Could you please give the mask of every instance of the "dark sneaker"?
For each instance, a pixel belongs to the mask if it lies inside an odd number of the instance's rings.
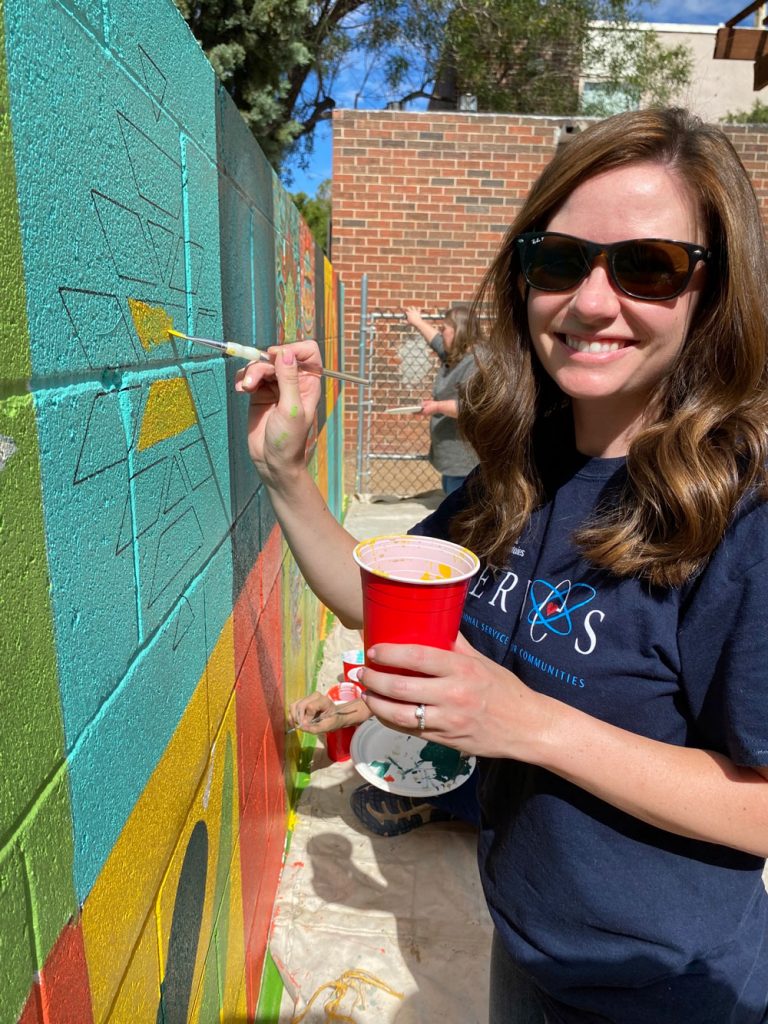
[[[354,813],[367,829],[377,835],[390,837],[400,835],[430,823],[459,820],[453,815],[419,799],[389,793],[369,784],[364,784],[354,790],[350,797],[350,804]]]

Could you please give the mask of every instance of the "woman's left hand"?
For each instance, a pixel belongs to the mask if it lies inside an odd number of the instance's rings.
[[[522,760],[532,760],[535,741],[546,725],[546,704],[516,676],[478,652],[460,634],[451,651],[417,645],[378,644],[368,650],[368,657],[391,672],[365,667],[360,680],[368,688],[363,696],[371,712],[387,726],[472,754],[487,757],[511,757]],[[425,729],[419,730],[416,709],[423,703]],[[398,669],[408,669],[424,676],[396,675]]]

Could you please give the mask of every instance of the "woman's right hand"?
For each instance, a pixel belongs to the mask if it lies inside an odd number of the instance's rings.
[[[277,346],[273,346],[267,351],[272,362],[252,362],[236,373],[235,390],[249,394],[248,435],[249,454],[265,483],[275,483],[282,473],[304,467],[306,444],[321,393],[321,382],[318,374],[301,371],[301,365],[322,366],[318,344],[312,340]]]
[[[323,733],[337,728],[333,720],[336,716],[330,716],[336,706],[328,696],[319,692],[315,692],[290,704],[288,718],[290,726],[298,728],[305,732],[318,733]],[[317,724],[313,724],[313,720],[318,720]],[[324,719],[325,714],[329,717]]]

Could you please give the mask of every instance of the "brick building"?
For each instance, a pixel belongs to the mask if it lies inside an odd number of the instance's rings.
[[[367,274],[367,359],[374,383],[361,405],[350,391],[345,428],[348,455],[346,489],[412,491],[437,486],[437,477],[423,460],[412,462],[402,486],[382,477],[382,468],[397,450],[423,455],[428,450],[428,423],[420,417],[382,415],[383,408],[411,403],[429,394],[436,363],[421,339],[399,315],[405,305],[413,304],[436,313],[453,302],[469,299],[533,181],[568,135],[584,123],[565,118],[431,111],[338,110],[333,115],[333,205],[332,260],[345,284],[346,364],[353,371],[360,364],[360,306],[362,274]],[[768,218],[768,129],[757,126],[733,125],[725,128],[749,171]],[[379,459],[371,471],[373,478],[360,482],[360,463],[354,464],[364,416],[363,445]]]

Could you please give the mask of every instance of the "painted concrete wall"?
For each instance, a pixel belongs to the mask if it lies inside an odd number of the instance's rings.
[[[170,0],[0,0],[0,606],[0,1024],[119,1022],[129,1024],[253,1020],[258,1002],[270,915],[284,846],[288,787],[298,751],[284,740],[285,703],[311,687],[324,616],[287,553],[245,448],[245,406],[231,390],[235,367],[207,350],[172,340],[167,328],[263,345],[312,335],[324,343],[326,364],[338,366],[341,350],[339,284]],[[333,512],[341,514],[341,403],[338,385],[328,385],[313,441],[312,467]]]

